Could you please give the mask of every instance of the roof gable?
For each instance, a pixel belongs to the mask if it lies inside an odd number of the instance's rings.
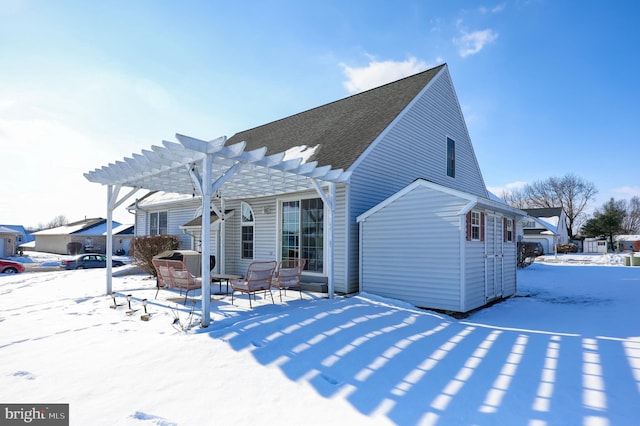
[[[347,170],[367,148],[391,123],[438,73],[447,65],[443,64],[437,67],[367,91],[254,128],[237,133],[228,140],[229,145],[243,141],[247,142],[247,150],[257,149],[264,146],[268,147],[268,154],[285,151],[303,145],[314,150],[307,161],[317,161],[319,166],[330,166]]]

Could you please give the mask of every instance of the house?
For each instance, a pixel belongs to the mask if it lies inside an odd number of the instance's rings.
[[[34,237],[28,232],[25,229],[22,225],[0,225],[0,257],[7,256],[14,256],[22,250],[24,244],[27,244],[34,241]]]
[[[92,252],[105,253],[106,247],[107,220],[103,218],[85,218],[85,219],[57,227],[32,233],[35,238],[35,251],[62,254],[71,254],[69,248],[71,243],[76,243],[81,248],[81,252]],[[113,246],[124,250],[128,250],[129,243],[133,235],[133,225],[122,225],[117,222],[112,222],[112,227],[114,231],[113,239],[119,242]]]
[[[555,248],[557,244],[565,244],[569,242],[568,232],[566,225],[566,215],[564,211],[560,206],[553,208],[540,208],[522,209],[528,216],[521,220],[521,224],[523,235],[522,240],[526,242],[537,242],[541,243],[546,254],[555,253]]]
[[[299,257],[308,260],[303,280],[327,287],[329,294],[358,292],[361,288],[360,253],[358,217],[419,179],[435,184],[433,191],[455,191],[453,198],[469,200],[471,215],[460,216],[473,221],[474,232],[487,227],[486,221],[518,218],[523,212],[490,201],[447,66],[444,64],[412,76],[233,135],[208,141],[177,135],[178,143],[168,142],[85,174],[86,179],[106,186],[111,206],[118,205],[141,189],[156,191],[131,205],[137,235],[170,234],[180,235],[183,249],[193,249],[202,244],[203,292],[208,288],[208,256],[216,254],[218,273],[243,274],[251,261]],[[515,250],[504,253],[504,266],[515,268]],[[504,289],[515,288],[515,274],[506,274]],[[186,224],[199,216],[209,216],[212,220],[200,220],[201,227]],[[203,326],[208,324],[208,302],[203,298]],[[437,237],[430,240],[435,244],[444,244]],[[442,206],[430,206],[431,211],[446,208]],[[125,187],[131,189],[121,197],[120,192]],[[111,283],[107,272],[107,292]],[[397,232],[413,232],[406,228]]]
[[[16,254],[17,240],[20,234],[19,232],[11,228],[4,226],[0,226],[0,257],[14,256]]]
[[[640,239],[640,235],[619,235],[614,237],[617,244],[616,245],[618,252],[630,251],[634,251],[634,246]]]

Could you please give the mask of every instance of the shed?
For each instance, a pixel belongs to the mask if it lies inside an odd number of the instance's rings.
[[[607,241],[604,239],[592,238],[588,238],[584,240],[583,247],[583,253],[607,253]]]
[[[360,229],[360,291],[406,301],[419,307],[460,312],[467,312],[497,299],[512,296],[516,291],[516,223],[525,213],[501,202],[449,188],[423,179],[419,179],[358,217]]]

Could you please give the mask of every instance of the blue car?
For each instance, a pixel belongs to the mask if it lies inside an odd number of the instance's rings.
[[[101,268],[105,268],[107,259],[105,255],[99,254],[89,253],[85,253],[77,256],[72,259],[66,260],[61,260],[61,268],[69,270],[78,269]],[[115,267],[124,265],[123,261],[116,260],[112,260],[112,266]]]

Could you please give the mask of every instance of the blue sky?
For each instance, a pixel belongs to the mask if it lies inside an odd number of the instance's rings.
[[[573,173],[594,183],[599,191],[596,207],[611,197],[628,199],[640,193],[638,124],[640,120],[640,58],[639,1],[553,1],[549,0],[463,1],[245,1],[241,2],[145,0],[78,1],[0,0],[0,145],[4,159],[0,174],[0,223],[33,226],[63,214],[70,220],[106,215],[106,190],[85,180],[83,173],[173,138],[176,132],[208,140],[263,124],[447,62],[487,187],[499,193],[506,188]],[[132,223],[133,217],[122,209],[116,211],[115,220]]]

